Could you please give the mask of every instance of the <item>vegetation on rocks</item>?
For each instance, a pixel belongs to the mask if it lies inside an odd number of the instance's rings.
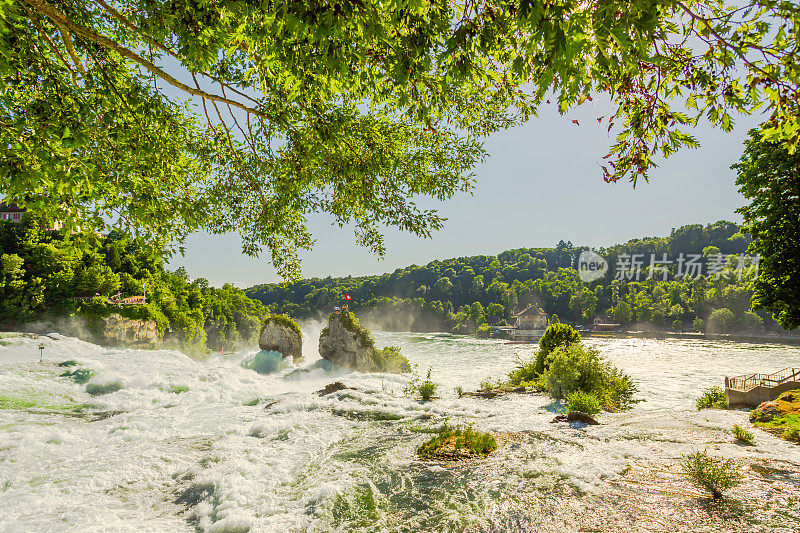
[[[353,313],[347,311],[333,312],[329,317],[328,325],[323,329],[320,335],[320,353],[324,358],[341,365],[353,368],[360,371],[371,371],[400,373],[411,372],[411,366],[406,357],[401,354],[399,347],[388,346],[378,349],[372,336],[368,330],[362,326]]]
[[[105,384],[97,384],[91,383],[87,384],[86,388],[86,392],[92,396],[96,396],[108,394],[115,392],[122,389],[124,387],[120,381],[113,381]]]
[[[62,377],[68,377],[78,384],[84,384],[88,382],[94,374],[94,371],[90,369],[77,369],[71,372],[67,371],[59,375]]]
[[[732,460],[728,460],[711,456],[704,451],[696,451],[685,457],[681,465],[683,471],[690,479],[695,484],[711,493],[713,498],[719,498],[723,496],[723,491],[727,490],[738,485],[743,481],[743,477]]]
[[[700,396],[696,400],[696,406],[697,410],[708,409],[727,409],[727,403],[724,390],[719,387],[714,386],[703,390]]]
[[[273,323],[279,324],[289,329],[298,335],[302,337],[302,333],[300,328],[296,321],[287,315],[283,314],[270,314],[264,321],[264,325],[268,324]]]
[[[485,457],[497,448],[497,443],[494,437],[490,434],[477,431],[470,427],[466,428],[444,424],[438,431],[436,435],[417,448],[417,453],[421,459],[436,460],[454,460],[472,457]]]
[[[756,426],[777,434],[787,440],[800,443],[800,390],[792,390],[780,394],[775,400],[763,403],[750,412],[750,421]]]

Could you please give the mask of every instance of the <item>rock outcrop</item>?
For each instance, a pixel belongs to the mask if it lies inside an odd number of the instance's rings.
[[[275,351],[281,353],[284,358],[291,356],[295,361],[302,357],[302,336],[298,325],[291,319],[284,315],[274,315],[267,318],[260,334],[259,341],[259,347],[264,351]]]
[[[571,411],[565,414],[560,414],[555,417],[550,423],[565,422],[577,422],[584,423],[590,425],[600,425],[593,417],[586,413],[579,411]]]
[[[410,371],[410,365],[405,357],[401,355],[398,348],[389,347],[379,350],[375,346],[373,338],[365,328],[361,327],[352,313],[345,311],[332,313],[329,318],[328,325],[322,332],[319,341],[319,352],[322,357],[338,366],[364,372],[394,372],[398,373]]]
[[[354,388],[344,385],[341,381],[336,381],[336,382],[329,384],[322,389],[316,392],[319,396],[323,396],[337,392],[343,390],[351,390]]]
[[[159,340],[158,329],[155,321],[150,320],[134,319],[126,318],[117,313],[113,313],[105,317],[99,318],[95,327],[97,332],[99,343],[109,345],[144,345],[155,346]]]

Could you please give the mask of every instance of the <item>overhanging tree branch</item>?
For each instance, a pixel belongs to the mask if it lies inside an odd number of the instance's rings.
[[[228,104],[265,119],[271,118],[261,110],[245,105],[238,101],[191,87],[179,81],[150,61],[129,49],[98,33],[69,19],[55,7],[48,3],[41,0],[22,0],[27,4],[40,13],[51,19],[60,28],[64,28],[84,38],[114,51],[124,57],[133,61],[151,72],[171,85],[189,94],[211,100]]]

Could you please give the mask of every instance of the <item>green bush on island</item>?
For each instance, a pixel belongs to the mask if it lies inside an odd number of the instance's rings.
[[[578,390],[576,390],[566,398],[567,412],[578,411],[593,415],[598,414],[601,410],[600,402],[595,395]]]
[[[569,325],[560,323],[553,323],[547,327],[539,342],[539,349],[534,360],[527,362],[518,359],[517,367],[509,374],[508,384],[512,386],[535,386],[537,381],[548,367],[547,357],[552,351],[561,346],[566,346],[580,342],[581,338],[579,332]]]
[[[629,376],[601,357],[597,349],[585,347],[581,344],[569,344],[557,348],[548,355],[548,367],[541,379],[555,399],[565,398],[577,390],[594,395],[606,411],[613,411],[629,410],[636,401],[633,397],[638,389]]]
[[[722,492],[739,484],[743,481],[743,475],[737,470],[734,461],[713,457],[704,452],[696,451],[685,457],[681,465],[683,472],[690,478],[692,482],[711,493],[714,499],[722,497]]]
[[[417,448],[417,454],[424,459],[435,459],[448,454],[458,454],[460,450],[465,450],[471,454],[481,457],[485,457],[497,448],[497,443],[494,437],[490,434],[477,431],[470,427],[465,428],[444,424],[438,431],[436,435]]]
[[[701,395],[696,401],[696,406],[697,410],[708,409],[725,409],[727,406],[724,390],[716,386],[705,389],[704,390]]]
[[[755,438],[753,434],[749,431],[745,429],[738,425],[734,425],[731,430],[731,432],[736,439],[741,442],[748,445],[755,446]]]

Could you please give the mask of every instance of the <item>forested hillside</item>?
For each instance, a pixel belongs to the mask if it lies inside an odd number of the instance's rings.
[[[74,313],[87,319],[112,313],[118,313],[128,318],[151,319],[155,321],[164,340],[185,349],[197,350],[231,348],[252,340],[258,333],[267,310],[260,302],[248,298],[242,290],[226,285],[219,289],[210,287],[205,279],[190,281],[184,269],[172,273],[165,270],[163,257],[137,245],[130,237],[114,232],[107,235],[44,230],[36,218],[26,214],[21,223],[0,220],[0,324],[13,329],[29,322],[53,320]],[[106,298],[118,293],[130,296],[141,296],[146,291],[147,305],[112,305]]]
[[[476,256],[434,261],[424,266],[414,265],[378,276],[312,279],[291,283],[258,285],[247,290],[247,295],[258,299],[274,311],[301,317],[329,312],[334,305],[343,305],[346,293],[353,297],[348,306],[368,318],[381,321],[383,327],[400,330],[474,332],[484,323],[506,320],[530,303],[538,304],[549,314],[564,322],[588,323],[598,314],[610,315],[622,325],[649,324],[661,328],[726,331],[772,327],[772,319],[749,312],[751,292],[747,285],[754,271],[739,262],[739,254],[745,253],[749,242],[733,222],[721,221],[707,226],[689,225],[672,231],[668,237],[653,237],[638,239],[596,251],[607,259],[610,268],[602,278],[589,283],[582,282],[575,267],[577,253],[588,248],[561,241],[555,248],[523,248],[506,251],[495,256]],[[634,276],[615,279],[617,262],[625,260],[626,255],[639,254],[644,264],[637,281]],[[702,277],[678,276],[679,258],[687,259],[693,254],[702,267]],[[661,270],[654,270],[651,277],[649,264],[652,253],[658,261],[665,256],[675,262],[667,266],[666,281]],[[709,268],[719,274],[709,280]]]

